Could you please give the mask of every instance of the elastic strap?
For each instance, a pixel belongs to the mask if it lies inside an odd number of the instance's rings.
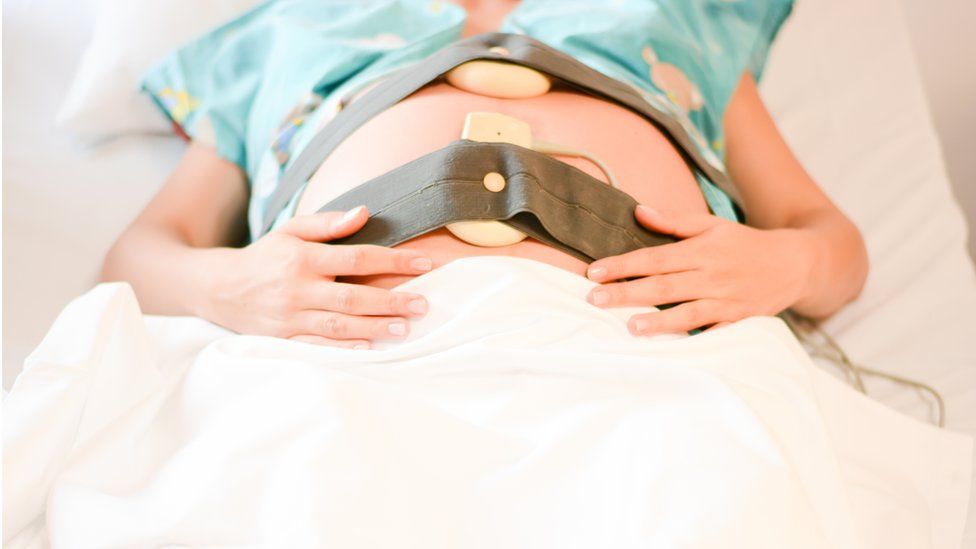
[[[343,110],[317,134],[287,168],[270,199],[264,217],[261,235],[267,232],[280,212],[335,148],[357,129],[374,117],[463,63],[480,59],[510,62],[537,70],[586,93],[615,102],[642,116],[661,130],[673,144],[691,168],[701,173],[736,201],[741,197],[726,174],[703,158],[689,134],[674,116],[651,105],[632,87],[603,74],[567,55],[527,36],[502,33],[488,33],[470,37],[443,48],[417,64],[395,74],[375,87]]]
[[[459,140],[444,148],[419,158],[358,186],[324,205],[319,211],[344,211],[363,204],[370,210],[370,219],[363,228],[347,238],[335,241],[340,244],[369,244],[393,246],[457,221],[482,220],[500,220],[538,240],[587,262],[647,247],[673,242],[674,238],[649,231],[638,224],[633,216],[637,202],[629,195],[571,166],[536,151],[505,143],[487,143]],[[491,172],[500,173],[506,181],[500,192],[489,191],[483,183],[485,175]]]

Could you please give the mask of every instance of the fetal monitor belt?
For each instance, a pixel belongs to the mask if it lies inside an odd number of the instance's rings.
[[[527,36],[502,33],[487,33],[470,37],[447,46],[418,63],[386,79],[345,108],[317,134],[287,168],[269,201],[263,222],[261,234],[268,232],[277,217],[323,162],[347,137],[372,118],[459,66],[473,60],[488,60],[517,64],[537,71],[590,95],[614,102],[640,115],[656,126],[672,142],[688,164],[736,200],[738,194],[725,173],[705,160],[698,150],[692,138],[673,114],[661,110],[647,102],[638,90],[589,67],[572,57]]]
[[[358,186],[324,205],[319,211],[341,211],[365,204],[371,213],[370,220],[361,230],[335,243],[393,246],[456,221],[479,220],[502,220],[533,238],[587,262],[673,241],[670,237],[647,231],[635,221],[634,212],[637,202],[629,195],[569,165],[534,151],[506,143],[479,143],[459,139],[444,148],[419,158]],[[502,186],[487,185],[485,175],[491,173],[501,175]]]

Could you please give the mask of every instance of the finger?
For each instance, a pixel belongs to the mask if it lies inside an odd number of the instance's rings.
[[[290,234],[304,240],[314,242],[326,242],[348,236],[362,228],[369,216],[365,206],[359,206],[345,212],[324,212],[294,217],[276,230]]]
[[[640,224],[653,231],[683,239],[698,235],[722,223],[728,223],[728,221],[710,214],[694,213],[662,212],[645,205],[637,205],[635,212],[635,217]]]
[[[309,292],[316,295],[309,295],[303,304],[304,307],[334,311],[354,315],[408,316],[417,317],[425,315],[428,309],[427,300],[421,295],[394,291],[357,284],[322,282],[320,286],[315,287]]]
[[[723,322],[718,322],[714,324],[705,330],[706,332],[714,330],[731,324],[731,322],[727,321],[721,321]]]
[[[324,276],[391,274],[421,274],[432,270],[432,261],[425,255],[415,250],[389,248],[375,245],[336,245],[324,246],[316,244],[308,244],[310,267],[316,272]]]
[[[311,310],[307,310],[296,314],[294,320],[293,333],[318,336],[330,339],[343,340],[364,339],[368,340],[377,339],[400,339],[406,336],[409,331],[408,323],[402,318],[354,316],[336,312]]]
[[[292,340],[328,347],[345,348],[360,350],[366,350],[370,348],[369,342],[364,340],[337,340],[314,335],[297,335],[288,338]]]
[[[586,276],[591,280],[599,282],[609,281],[632,277],[639,277],[692,270],[698,267],[701,260],[700,254],[694,253],[694,248],[698,243],[689,240],[640,249],[627,253],[598,260],[589,265]]]
[[[685,333],[694,329],[723,320],[719,315],[719,301],[704,299],[681,304],[673,307],[655,312],[632,316],[628,323],[628,328],[632,334],[641,336],[665,333]]]
[[[652,276],[625,282],[606,284],[596,287],[588,294],[587,299],[591,304],[602,307],[641,306],[655,306],[694,300],[702,298],[705,286],[702,273],[695,271]]]

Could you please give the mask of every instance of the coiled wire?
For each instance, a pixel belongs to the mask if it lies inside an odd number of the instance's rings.
[[[848,380],[859,392],[868,395],[867,388],[864,383],[863,376],[879,377],[926,392],[932,396],[938,409],[937,424],[940,428],[944,428],[946,412],[944,400],[938,391],[924,383],[893,374],[870,368],[854,363],[836,341],[824,331],[816,321],[799,315],[790,311],[785,311],[780,316],[798,339],[807,349],[811,356],[822,358],[830,361],[836,365],[845,373]],[[815,340],[814,335],[820,338]]]

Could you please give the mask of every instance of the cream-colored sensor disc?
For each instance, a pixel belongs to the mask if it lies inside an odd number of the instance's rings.
[[[551,83],[548,77],[530,68],[503,62],[479,60],[466,62],[447,73],[446,79],[449,84],[464,91],[490,97],[505,99],[520,99],[541,96],[550,91]],[[531,146],[531,131],[526,123],[493,113],[470,113],[466,122],[462,138],[480,141],[510,142],[521,146]],[[445,227],[457,237],[470,244],[486,247],[498,247],[516,244],[526,238],[525,234],[500,221],[463,221],[449,224]],[[483,181],[487,192],[501,192],[507,183],[501,173],[491,172],[486,174]],[[490,50],[502,55],[509,53],[503,48],[497,47]]]
[[[451,70],[446,76],[447,83],[462,90],[490,97],[506,99],[520,99],[541,96],[550,91],[551,83],[548,77],[532,69],[518,65],[497,61],[478,60],[465,63]]]

